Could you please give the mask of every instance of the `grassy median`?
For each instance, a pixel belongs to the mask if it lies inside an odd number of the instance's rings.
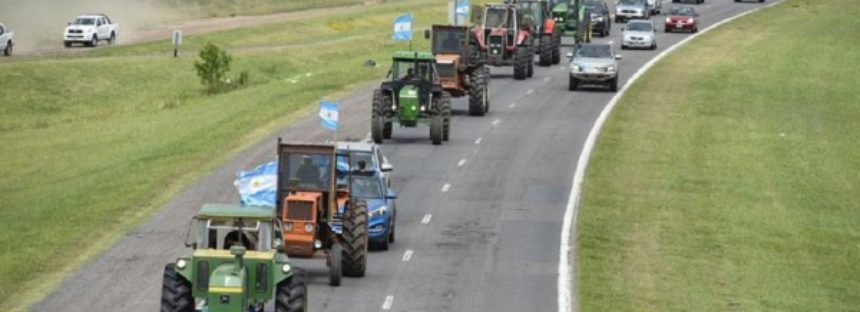
[[[577,286],[581,311],[848,311],[860,308],[860,195],[860,105],[857,100],[860,89],[860,7],[852,0],[789,0],[782,4],[736,21],[695,40],[660,63],[631,88],[605,125],[587,172],[578,230]]]
[[[416,30],[425,28],[432,22],[444,22],[446,4],[430,0],[420,0],[355,8],[347,14],[325,15],[240,30],[186,38],[182,58],[172,59],[168,42],[104,48],[80,55],[44,58],[24,57],[0,61],[0,160],[0,220],[5,221],[0,231],[0,311],[21,310],[51,289],[63,276],[98,253],[150,215],[180,189],[262,136],[311,110],[320,98],[331,98],[385,75],[392,51],[409,47],[406,43],[391,42],[393,17],[410,10],[416,17]],[[250,87],[218,95],[205,95],[192,65],[198,46],[210,41],[227,47],[234,60],[232,77],[245,70],[251,74]],[[416,31],[416,48],[428,46]],[[379,67],[362,66],[369,59],[378,61]]]

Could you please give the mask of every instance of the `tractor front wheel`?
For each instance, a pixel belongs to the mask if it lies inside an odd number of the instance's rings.
[[[192,296],[192,284],[176,272],[175,264],[171,263],[166,265],[164,270],[161,303],[161,312],[193,312],[195,308],[195,302]]]
[[[392,135],[392,122],[386,122],[384,123],[383,132],[383,139],[390,139]]]
[[[443,117],[439,115],[435,115],[430,118],[430,125],[429,123],[431,141],[433,145],[440,145],[443,140]]]
[[[340,243],[334,243],[328,253],[327,263],[329,267],[329,284],[332,286],[338,286],[341,284],[342,272],[342,259],[343,249]]]
[[[533,77],[534,73],[534,61],[533,57],[535,53],[534,49],[536,48],[532,45],[533,46],[529,46],[529,53],[530,57],[527,62],[528,65],[527,76],[529,78]]]
[[[469,90],[469,114],[473,116],[483,116],[488,110],[488,94],[487,83],[488,77],[485,76],[485,71],[482,67],[474,71],[472,75],[470,75]]]
[[[532,59],[533,52],[526,46],[518,46],[515,52],[514,59],[513,69],[513,73],[514,79],[519,80],[523,80],[527,78],[529,63]]]
[[[292,276],[281,282],[277,285],[275,300],[275,312],[303,312],[307,311],[308,302],[307,295],[307,285],[304,270],[296,269],[294,267]]]
[[[541,36],[539,42],[539,66],[551,66],[552,62],[553,54],[553,47],[552,40],[550,36]]]
[[[385,135],[385,125],[384,121],[385,101],[385,96],[381,90],[375,90],[373,96],[373,102],[371,122],[371,136],[374,142],[378,144],[381,144]],[[391,130],[389,125],[388,130],[388,136],[390,139],[390,134]]]
[[[443,92],[440,102],[439,109],[440,109],[440,113],[443,119],[443,141],[449,141],[450,128],[451,124],[450,121],[452,113],[451,110],[451,95],[447,92]]]
[[[344,212],[343,219],[342,233],[343,251],[342,253],[343,275],[351,277],[364,277],[367,263],[368,237],[368,210],[366,202],[361,200],[357,200],[349,202],[349,208]]]

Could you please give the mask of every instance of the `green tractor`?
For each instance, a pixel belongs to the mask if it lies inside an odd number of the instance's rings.
[[[553,7],[552,12],[553,19],[564,29],[564,34],[574,38],[574,44],[585,43],[590,43],[592,38],[592,30],[591,13],[586,5],[583,4],[584,0],[561,0]]]
[[[288,312],[307,311],[307,290],[304,272],[292,267],[283,247],[282,228],[273,208],[264,207],[214,204],[205,204],[192,220],[185,245],[193,249],[191,256],[181,257],[165,266],[163,278],[161,312],[200,311],[209,312],[230,311],[235,312],[262,311],[265,303],[274,299],[275,312]]]
[[[428,124],[432,144],[437,145],[449,139],[451,108],[451,95],[443,89],[436,66],[436,60],[433,54],[429,52],[399,51],[394,54],[392,66],[387,76],[389,80],[383,82],[378,90],[374,90],[371,123],[371,136],[374,142],[378,144],[391,137],[394,123],[402,127],[415,127],[421,124]]]

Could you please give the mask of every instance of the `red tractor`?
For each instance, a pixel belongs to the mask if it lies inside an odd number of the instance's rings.
[[[552,4],[546,0],[513,0],[513,2],[519,10],[534,17],[534,20],[538,22],[535,26],[535,39],[538,40],[538,47],[539,65],[544,66],[550,66],[553,64],[559,64],[561,60],[561,47],[562,29],[556,26],[556,21],[553,19],[551,9]]]
[[[492,66],[513,66],[513,79],[522,80],[533,76],[533,62],[535,51],[534,42],[536,29],[533,14],[526,14],[513,4],[486,4],[482,11],[473,11],[480,13],[473,15],[474,21],[478,25],[473,29],[475,41],[481,57],[485,59],[485,64]]]

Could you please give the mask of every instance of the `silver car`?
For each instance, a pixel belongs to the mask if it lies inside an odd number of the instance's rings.
[[[620,0],[616,2],[616,7],[615,22],[618,23],[633,19],[649,19],[651,15],[651,11],[649,6],[647,0]]]
[[[358,142],[338,142],[337,147],[340,152],[349,151],[351,163],[350,166],[358,166],[359,161],[363,161],[371,169],[380,171],[385,180],[386,185],[390,185],[390,173],[395,168],[389,162],[387,158],[383,155],[381,150],[378,145],[372,143]]]
[[[623,29],[623,35],[621,45],[621,49],[636,48],[641,48],[653,50],[657,49],[656,35],[653,23],[649,20],[640,20],[638,21],[630,21]]]
[[[569,70],[569,90],[573,91],[583,84],[590,84],[607,85],[613,93],[618,90],[619,76],[619,69],[617,61],[622,58],[620,54],[616,54],[611,45],[594,43],[590,44],[578,44],[573,53],[567,53],[571,60]]]

